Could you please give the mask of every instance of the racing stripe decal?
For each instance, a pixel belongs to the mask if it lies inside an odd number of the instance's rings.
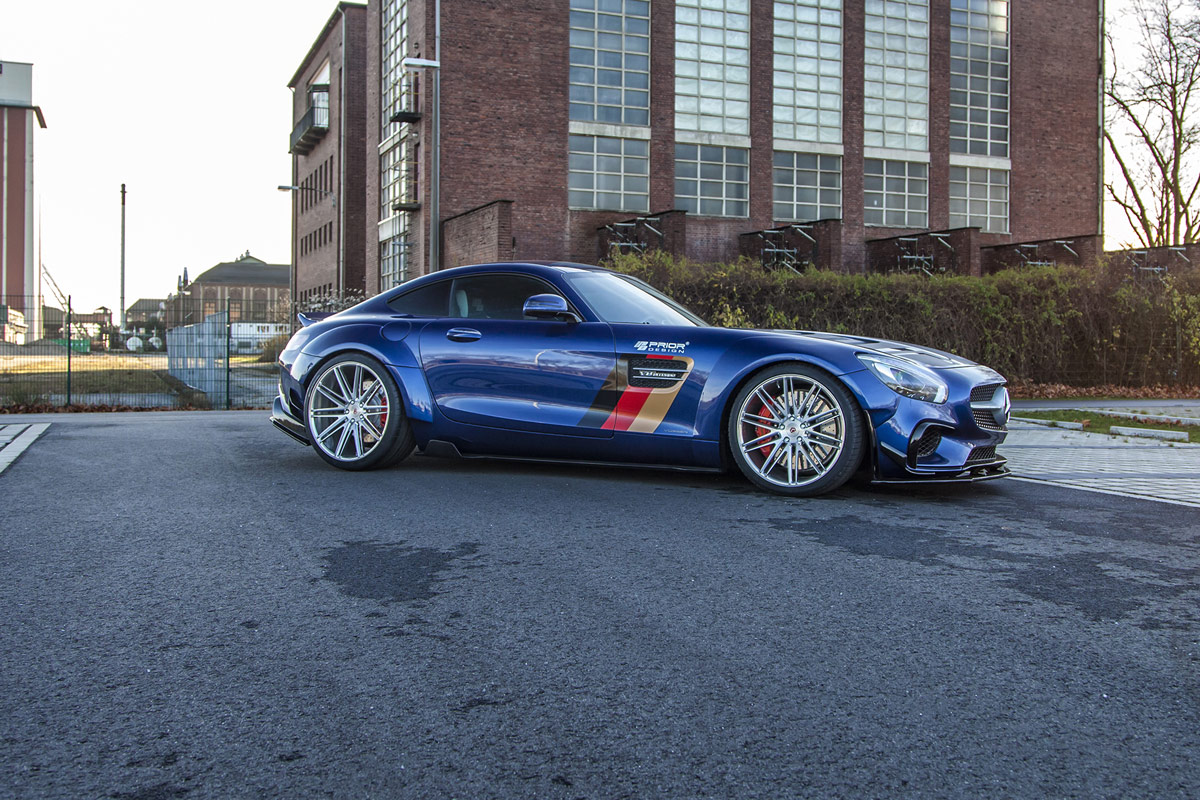
[[[619,399],[624,383],[619,364],[613,368],[602,387],[579,423],[579,427],[592,428],[612,428],[609,423],[612,413]]]
[[[692,359],[684,357],[655,355],[649,357],[661,363],[663,368],[646,367],[647,355],[620,356],[617,367],[607,381],[580,422],[580,426],[641,433],[653,433],[667,415],[694,363]],[[638,385],[630,385],[631,372]]]

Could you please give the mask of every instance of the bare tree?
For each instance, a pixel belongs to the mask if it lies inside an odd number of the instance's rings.
[[[1104,136],[1118,168],[1113,180],[1106,183],[1107,194],[1120,206],[1143,247],[1170,246],[1193,242],[1200,236],[1200,154],[1195,152],[1200,142],[1200,0],[1134,0],[1130,15],[1138,30],[1137,50],[1118,55],[1111,29],[1107,38],[1111,64],[1105,80],[1105,98],[1109,118]]]

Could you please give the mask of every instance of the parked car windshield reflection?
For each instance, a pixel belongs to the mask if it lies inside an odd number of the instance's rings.
[[[612,273],[592,272],[568,275],[567,279],[584,300],[603,321],[611,323],[698,326],[707,326],[705,322],[648,285],[633,278]]]

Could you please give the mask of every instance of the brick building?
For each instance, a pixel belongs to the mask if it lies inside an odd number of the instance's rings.
[[[366,12],[364,289],[375,292],[430,269],[430,207],[437,205],[438,268],[486,260],[546,258],[595,261],[611,248],[662,247],[698,260],[725,260],[743,253],[777,263],[811,262],[838,270],[939,268],[974,273],[1024,254],[1019,244],[1038,241],[1037,251],[1095,249],[1101,225],[1102,150],[1101,145],[1102,3],[990,0],[522,0],[504,3],[464,0],[443,6],[439,39],[432,0],[368,0]]]
[[[45,122],[40,108],[32,103],[32,64],[0,61],[0,303],[4,310],[0,318],[1,338],[12,342],[25,338],[11,336],[11,330],[19,326],[32,332],[40,331],[41,286],[40,273],[35,254],[34,185],[34,125],[45,129]],[[38,338],[33,332],[29,339]]]
[[[166,299],[166,328],[202,322],[209,315],[229,311],[230,321],[275,321],[280,303],[286,303],[289,297],[289,265],[266,263],[247,252],[231,262],[222,262],[206,270],[193,280],[189,280],[186,268],[177,283],[178,291]]]
[[[293,129],[288,146],[293,160],[292,284],[298,300],[365,288],[365,237],[367,229],[365,176],[366,146],[365,128],[366,84],[366,6],[340,2],[287,85],[293,92]]]

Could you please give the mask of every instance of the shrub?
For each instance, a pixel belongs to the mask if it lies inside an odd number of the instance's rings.
[[[992,366],[1014,381],[1083,386],[1115,385],[1132,386],[1200,384],[1200,274],[1144,282],[1134,281],[1127,271],[1106,264],[1092,270],[1068,266],[1003,271],[990,276],[844,274],[812,269],[800,274],[782,270],[769,272],[746,258],[730,264],[698,264],[657,250],[643,255],[624,254],[611,257],[609,266],[649,281],[714,324],[735,327],[820,330],[900,340],[946,350]]]

